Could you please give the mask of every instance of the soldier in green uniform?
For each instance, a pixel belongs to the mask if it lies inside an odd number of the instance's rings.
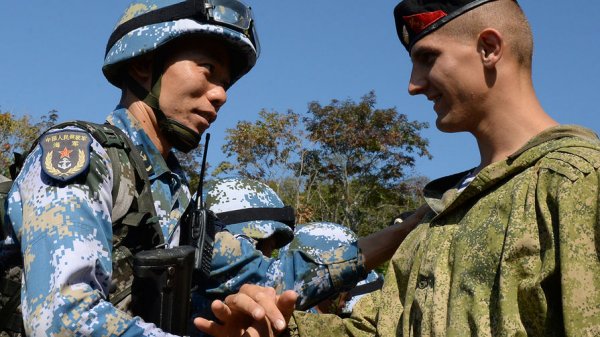
[[[443,1],[404,0],[395,7],[394,14],[399,37],[409,54],[413,65],[408,92],[413,95],[425,95],[432,103],[437,116],[436,125],[442,132],[469,132],[476,138],[482,160],[474,168],[432,181],[425,188],[426,201],[432,209],[399,247],[391,261],[382,290],[366,296],[357,303],[350,318],[294,312],[288,327],[289,335],[297,336],[600,336],[600,171],[600,141],[595,133],[583,127],[559,124],[544,111],[534,92],[531,75],[533,41],[528,21],[515,0],[465,0]],[[263,299],[268,290],[249,286],[236,296],[246,300]],[[235,309],[232,296],[229,307]]]
[[[15,247],[23,261],[23,278],[16,272],[17,283],[10,268],[9,280],[13,283],[0,282],[0,294],[9,293],[10,301],[0,298],[0,335],[5,331],[30,336],[173,336],[168,332],[134,314],[131,303],[133,254],[143,250],[173,248],[181,245],[179,220],[191,200],[187,180],[174,151],[188,152],[198,145],[201,135],[216,120],[219,109],[226,103],[228,89],[255,65],[260,50],[251,9],[239,0],[133,0],[123,13],[108,41],[104,59],[103,72],[108,81],[120,89],[122,97],[115,109],[107,118],[107,125],[92,127],[90,123],[62,124],[45,132],[28,156],[7,197],[6,231],[11,237],[0,237],[0,265],[5,265],[8,248]],[[22,323],[15,306],[21,300]],[[93,111],[82,106],[81,116]]]

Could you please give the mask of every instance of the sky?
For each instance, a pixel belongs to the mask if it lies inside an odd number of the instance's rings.
[[[289,109],[305,115],[309,101],[327,104],[333,99],[357,101],[372,89],[377,95],[377,108],[396,108],[410,119],[429,123],[430,127],[421,134],[429,140],[432,159],[418,159],[414,169],[407,173],[433,178],[458,172],[479,165],[479,156],[474,138],[467,133],[445,134],[435,129],[435,113],[430,102],[423,96],[411,97],[407,91],[411,63],[396,35],[392,11],[398,1],[380,0],[363,1],[353,0],[246,0],[254,10],[262,51],[256,67],[228,91],[228,102],[219,112],[219,119],[210,127],[211,139],[208,162],[214,166],[224,159],[221,149],[226,129],[235,127],[238,120],[255,121],[261,108],[283,112]],[[120,92],[104,79],[101,69],[107,39],[129,1],[29,0],[30,1],[0,1],[0,112],[9,111],[17,116],[29,115],[36,119],[53,109],[58,110],[61,122],[77,118],[101,123],[117,104]],[[521,4],[530,21],[534,35],[535,47],[533,66],[534,85],[542,105],[550,115],[562,124],[580,124],[600,133],[600,109],[595,100],[600,97],[600,31],[597,18],[600,11],[600,1],[594,0],[521,0]]]

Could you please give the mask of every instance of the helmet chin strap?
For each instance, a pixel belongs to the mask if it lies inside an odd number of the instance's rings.
[[[125,75],[126,84],[136,97],[151,107],[157,119],[159,131],[169,142],[173,147],[182,152],[187,153],[194,149],[198,146],[201,139],[201,134],[173,119],[166,116],[159,106],[159,100],[161,88],[162,73],[163,63],[160,57],[154,61],[151,92],[147,90],[128,74]]]

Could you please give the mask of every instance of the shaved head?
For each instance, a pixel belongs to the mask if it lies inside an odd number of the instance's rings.
[[[477,39],[481,31],[487,28],[493,28],[500,32],[509,51],[523,68],[531,69],[533,49],[533,39],[531,30],[528,22],[521,8],[515,0],[498,0],[487,3],[465,13],[449,22],[439,29],[440,33],[454,37],[470,40]]]

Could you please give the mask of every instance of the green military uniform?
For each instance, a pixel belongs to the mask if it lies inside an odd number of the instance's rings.
[[[600,336],[600,171],[600,142],[594,133],[581,127],[560,126],[544,131],[507,159],[485,167],[461,193],[455,187],[467,173],[462,173],[433,181],[425,188],[426,200],[433,210],[399,247],[389,266],[383,289],[362,299],[355,307],[352,317],[344,320],[330,315],[319,316],[296,312],[290,323],[290,334],[303,336]]]

